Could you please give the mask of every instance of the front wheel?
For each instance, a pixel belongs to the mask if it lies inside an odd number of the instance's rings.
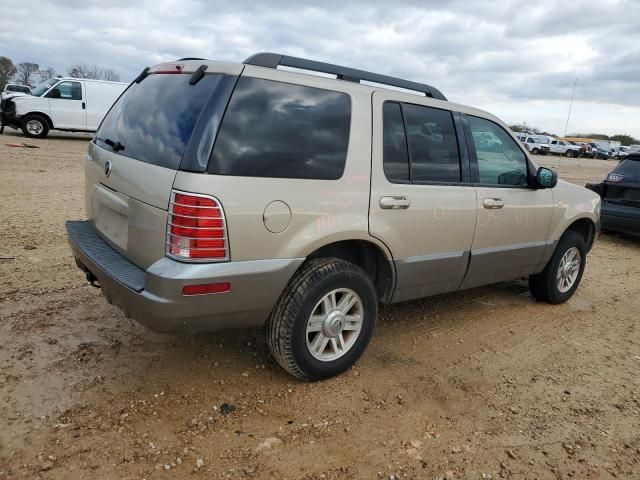
[[[537,155],[539,153],[539,149],[538,148],[534,148],[532,151],[532,154]]]
[[[272,354],[278,363],[291,374],[303,380],[312,381],[336,376],[351,367],[363,353],[370,340],[377,315],[377,298],[374,286],[365,272],[355,264],[336,258],[309,260],[294,276],[280,298],[267,323],[267,341]]]
[[[573,295],[581,280],[586,262],[586,244],[582,236],[573,231],[568,231],[561,238],[551,259],[543,271],[529,277],[529,287],[534,298],[553,304],[557,304],[565,302]]]
[[[49,129],[48,123],[42,116],[38,115],[28,115],[23,119],[22,124],[22,130],[25,136],[32,138],[43,138],[47,136]]]
[[[575,157],[574,156],[574,152],[571,150],[567,150],[566,153],[566,157],[571,158]]]

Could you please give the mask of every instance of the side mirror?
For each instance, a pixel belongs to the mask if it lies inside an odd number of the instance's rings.
[[[544,167],[540,167],[537,171],[536,176],[536,186],[539,188],[554,188],[557,184],[557,176],[556,172],[548,168]]]
[[[50,98],[61,98],[61,93],[59,89],[58,88],[54,88],[47,96]]]

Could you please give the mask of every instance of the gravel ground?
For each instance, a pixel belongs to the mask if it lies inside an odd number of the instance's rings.
[[[272,362],[260,330],[182,336],[155,334],[129,320],[85,282],[74,265],[66,243],[63,221],[83,217],[82,161],[89,136],[55,134],[45,140],[30,140],[7,131],[0,138],[0,227],[3,248],[0,259],[0,478],[84,479],[89,478],[276,478],[303,479],[416,478],[538,478],[640,478],[640,241],[624,237],[602,235],[589,256],[581,287],[567,304],[554,306],[533,302],[523,280],[383,308],[371,345],[357,366],[338,378],[312,384],[296,382]],[[561,177],[580,184],[601,178],[615,162],[540,156],[538,162],[556,168]],[[6,146],[25,142],[40,147],[35,149]]]

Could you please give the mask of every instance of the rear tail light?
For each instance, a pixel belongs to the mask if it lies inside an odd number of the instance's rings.
[[[210,196],[172,191],[167,229],[167,256],[183,261],[202,262],[216,262],[229,260],[229,248],[226,224],[222,206],[216,198]]]
[[[624,175],[613,173],[609,173],[606,178],[606,181],[614,183],[617,183],[623,180],[624,179]]]

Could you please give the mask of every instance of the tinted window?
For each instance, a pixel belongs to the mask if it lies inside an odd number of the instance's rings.
[[[226,111],[215,143],[209,168],[210,173],[226,175],[313,179],[337,179],[341,177],[344,169],[348,146],[351,112],[350,99],[347,94],[321,89],[247,77],[241,77],[238,82]]]
[[[389,181],[397,183],[408,182],[410,178],[409,173],[409,164],[406,137],[400,105],[397,103],[385,102],[383,106],[383,166],[385,175]]]
[[[452,116],[449,111],[421,106],[404,104],[402,108],[404,116],[410,155],[412,172],[412,180],[418,182],[428,181],[435,182],[460,182],[460,162],[454,125]]]
[[[96,135],[98,144],[104,148],[111,149],[104,141],[120,142],[125,148],[118,153],[135,159],[165,167],[175,169],[179,167],[183,154],[190,139],[197,120],[204,105],[220,83],[222,75],[207,75],[194,85],[189,84],[191,74],[151,74],[138,84],[133,83],[119,99],[106,116]]]
[[[472,134],[478,160],[479,178],[480,183],[486,184],[509,185],[527,185],[527,163],[526,156],[515,141],[503,128],[492,122],[478,117],[468,116],[469,124]]]

